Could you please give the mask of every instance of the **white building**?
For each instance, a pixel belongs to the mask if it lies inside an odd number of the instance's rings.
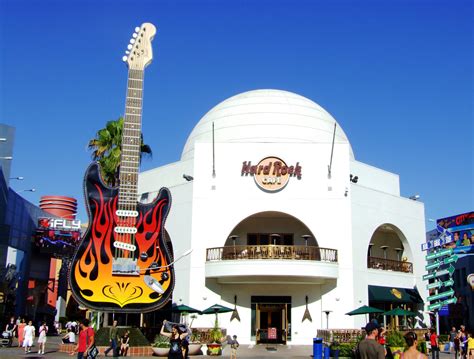
[[[421,278],[425,261],[420,248],[425,239],[424,204],[400,196],[399,176],[357,161],[351,145],[342,128],[330,114],[311,100],[290,92],[275,90],[257,90],[243,93],[227,99],[209,111],[197,124],[189,136],[182,153],[181,160],[140,174],[139,191],[144,201],[151,201],[162,186],[169,187],[173,198],[166,229],[172,244],[175,257],[192,247],[193,252],[175,265],[176,280],[173,301],[202,309],[217,303],[233,308],[235,304],[240,318],[231,320],[231,313],[219,314],[220,325],[230,334],[236,334],[242,344],[262,340],[268,327],[276,327],[279,341],[295,344],[310,344],[318,328],[359,328],[365,324],[365,316],[347,316],[346,313],[365,304],[404,305],[422,310],[421,298],[427,298]],[[192,326],[213,327],[214,315],[203,315]],[[307,307],[311,318],[304,318]],[[329,324],[325,312],[329,311]]]

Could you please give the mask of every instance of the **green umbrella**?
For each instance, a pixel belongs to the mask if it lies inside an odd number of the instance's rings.
[[[183,304],[179,305],[174,305],[172,308],[172,312],[183,313],[196,313],[201,314],[201,311],[197,309],[193,308]]]
[[[389,316],[411,316],[413,317],[417,315],[417,314],[412,311],[403,309],[401,308],[397,308],[393,309],[382,314]]]
[[[403,309],[398,307],[396,308],[391,310],[384,313],[384,327],[386,322],[385,316],[398,316],[415,317],[417,314],[412,311]]]
[[[360,315],[372,313],[384,313],[384,311],[377,308],[372,307],[365,305],[363,306],[358,308],[350,312],[349,312],[345,314],[350,316],[354,315]]]
[[[377,308],[372,307],[365,305],[363,306],[358,308],[350,312],[346,313],[346,315],[351,315],[349,316],[356,315],[366,315],[370,313],[383,313],[384,311]],[[368,319],[366,316],[366,321],[367,323]]]
[[[218,313],[222,313],[233,312],[233,309],[223,306],[219,304],[215,304],[210,307],[202,311],[202,314],[215,314],[216,316],[215,320],[216,328],[218,325],[218,316],[217,318]]]

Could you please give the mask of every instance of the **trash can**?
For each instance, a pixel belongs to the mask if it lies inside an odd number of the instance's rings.
[[[324,357],[325,359],[329,359],[330,357],[330,347],[328,346],[324,346],[323,350],[324,352]]]
[[[313,338],[313,358],[318,359],[322,359],[323,340],[322,338]]]

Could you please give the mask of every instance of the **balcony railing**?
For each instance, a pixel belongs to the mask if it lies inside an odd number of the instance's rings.
[[[208,248],[206,254],[206,261],[237,260],[271,259],[276,260],[305,260],[329,262],[337,263],[338,259],[337,250],[325,248],[309,246],[274,245],[273,245],[249,245],[245,246],[231,246],[212,248]]]
[[[393,260],[375,257],[368,257],[368,268],[395,271],[409,273],[413,273],[413,264],[410,262]]]

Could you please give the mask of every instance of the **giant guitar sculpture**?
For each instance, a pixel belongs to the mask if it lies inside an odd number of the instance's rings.
[[[69,273],[69,282],[75,299],[84,307],[103,311],[124,312],[145,312],[161,308],[170,299],[174,286],[174,271],[170,254],[165,243],[164,224],[171,205],[171,196],[167,188],[162,188],[152,203],[144,204],[137,202],[137,186],[140,157],[142,97],[144,74],[144,69],[152,60],[151,42],[157,30],[151,23],[145,23],[136,30],[124,60],[128,66],[128,86],[122,136],[121,155],[119,174],[119,187],[112,188],[105,185],[100,176],[100,169],[97,163],[91,164],[87,169],[84,180],[84,190],[89,219],[89,226],[73,257]]]

